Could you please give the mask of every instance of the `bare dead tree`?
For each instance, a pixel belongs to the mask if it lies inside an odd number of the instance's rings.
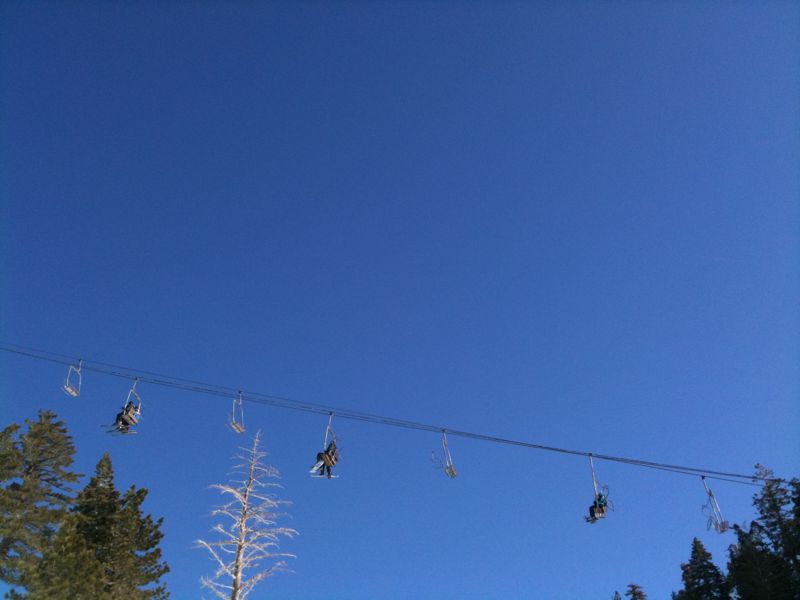
[[[251,448],[239,448],[242,452],[234,458],[242,462],[236,463],[231,478],[244,477],[231,480],[231,485],[217,484],[211,486],[230,498],[229,502],[214,509],[211,515],[224,517],[229,523],[227,527],[219,522],[211,530],[219,535],[217,540],[196,540],[197,547],[206,549],[217,564],[217,569],[213,576],[200,578],[202,586],[209,589],[220,599],[244,600],[260,581],[278,572],[289,570],[285,558],[295,558],[293,554],[278,552],[280,535],[292,538],[299,533],[293,529],[277,526],[276,520],[285,514],[279,510],[290,502],[276,499],[275,495],[266,491],[271,488],[282,488],[281,484],[265,481],[280,477],[279,470],[261,463],[267,452],[259,451],[260,431],[255,434]]]

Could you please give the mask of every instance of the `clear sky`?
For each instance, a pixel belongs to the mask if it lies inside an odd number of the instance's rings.
[[[743,473],[761,461],[782,476],[800,476],[800,7],[797,3],[501,2],[5,2],[0,5],[0,332],[3,341],[246,389],[546,444]],[[325,417],[247,405],[248,434],[261,428],[271,464],[280,469],[298,540],[282,544],[296,571],[264,582],[253,598],[606,598],[636,581],[655,599],[677,589],[693,535],[701,538],[721,565],[732,537],[705,532],[700,479],[606,463],[597,465],[617,510],[592,527],[582,521],[593,492],[586,459],[451,438],[459,478],[451,481],[430,466],[436,435],[339,420],[342,459],[334,482],[306,476],[323,437]],[[0,358],[0,425],[35,417],[38,408],[53,408],[66,420],[78,446],[77,469],[89,474],[104,450],[111,453],[119,486],[148,487],[147,511],[165,518],[163,544],[173,598],[201,598],[198,580],[214,566],[192,543],[214,525],[209,513],[218,496],[206,486],[225,480],[231,454],[246,440],[225,429],[229,401],[144,385],[141,433],[121,439],[103,433],[126,395],[126,381],[87,373],[80,399],[59,392],[64,368],[4,354]],[[738,523],[752,518],[749,486],[714,484],[725,517]]]

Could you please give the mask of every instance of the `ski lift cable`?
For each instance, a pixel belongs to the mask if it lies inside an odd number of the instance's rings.
[[[702,468],[668,464],[627,457],[621,457],[509,439],[491,435],[448,428],[407,420],[301,401],[257,392],[244,391],[246,401],[286,409],[319,414],[335,414],[340,418],[409,429],[439,433],[445,431],[450,435],[470,439],[576,456],[591,457],[595,459],[695,476],[703,475],[710,479],[755,486],[759,486],[770,481],[785,483],[786,479],[761,477]],[[83,358],[82,370],[146,383],[189,392],[236,399],[242,391],[234,388],[101,362]],[[0,350],[34,359],[64,365],[74,364],[78,359],[67,355],[0,342]]]
[[[636,459],[604,455],[592,454],[597,459],[691,475],[705,474],[710,478],[729,482],[759,486],[751,481],[765,480],[785,481],[777,478],[760,478],[756,476],[722,472],[698,468],[669,465]],[[116,370],[111,370],[84,365],[84,369],[104,374],[133,380],[137,378],[150,384],[229,398],[238,393],[224,386],[209,384],[205,387],[199,382],[175,377],[168,380],[170,376],[159,374],[159,379],[141,376]],[[440,427],[382,416],[339,409],[338,414],[343,418],[425,431],[442,431]],[[485,441],[580,456],[589,456],[588,452],[561,448],[536,444],[470,432],[448,429],[452,435]],[[304,403],[280,397],[257,393],[248,393],[253,397],[246,400],[277,407],[315,413],[331,413],[332,407],[308,403]],[[1,350],[60,364],[69,364],[75,360],[70,357],[49,352],[50,356],[61,356],[70,361],[37,355],[29,352],[0,347]],[[740,481],[731,478],[738,478],[745,481]]]
[[[122,372],[131,372],[139,374],[140,378],[146,376],[196,385],[206,388],[214,388],[229,392],[238,391],[231,388],[191,379],[187,379],[146,370],[94,360],[89,361],[82,359],[77,359],[82,366],[86,361],[100,367],[106,367],[120,371],[116,375],[120,377],[131,379],[135,377]],[[0,348],[7,352],[14,352],[30,357],[66,365],[72,365],[77,360],[72,356],[41,349],[18,345],[0,341],[0,346],[8,346],[9,348]],[[112,374],[105,370],[94,368],[86,369],[105,374]],[[169,385],[166,381],[162,385]]]
[[[95,367],[84,364],[83,369],[107,375],[133,380],[137,378],[148,383],[181,390],[229,398],[238,396],[238,392],[232,388],[159,374],[157,378],[143,377],[134,373]],[[778,478],[761,478],[757,476],[723,472],[699,468],[665,464],[629,458],[598,454],[592,454],[597,459],[643,467],[664,470],[687,475],[704,474],[710,478],[735,483],[758,486],[754,481],[786,481]],[[404,428],[435,432],[443,431],[441,427],[367,413],[340,409],[336,409],[339,416],[343,418]],[[453,435],[471,439],[579,456],[588,456],[589,452],[555,447],[447,428],[447,431]],[[330,414],[335,408],[328,406],[301,402],[281,397],[252,392],[248,392],[249,396],[246,400],[271,406],[320,414]],[[61,357],[65,360],[34,354],[39,350],[21,351],[0,346],[0,350],[59,364],[71,364],[75,359],[66,355],[46,352],[52,356]],[[84,363],[108,364],[84,359]],[[129,369],[137,374],[154,373]]]

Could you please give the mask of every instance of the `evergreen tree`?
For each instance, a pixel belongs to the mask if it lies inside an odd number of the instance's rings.
[[[114,599],[160,599],[169,597],[164,586],[158,580],[170,570],[166,563],[161,561],[161,551],[157,546],[163,536],[160,530],[163,520],[154,521],[150,515],[142,516],[141,508],[148,490],[131,487],[124,495],[120,495],[114,485],[111,459],[106,452],[97,465],[95,475],[77,497],[74,509],[63,537],[63,544],[73,544],[76,554],[90,549],[97,564],[101,567],[103,593]],[[58,564],[59,556],[54,556],[51,563],[44,565],[55,572],[65,567]],[[42,570],[43,586],[54,585],[58,582],[47,580],[48,572]]]
[[[797,574],[799,556],[797,550],[800,532],[796,518],[798,507],[792,505],[800,486],[800,481],[794,479],[788,486],[773,478],[773,472],[757,464],[757,476],[768,479],[761,492],[754,496],[754,504],[758,510],[760,525],[773,552],[780,557],[788,571]]]
[[[61,521],[64,517],[73,497],[72,485],[80,476],[70,470],[75,450],[64,423],[52,411],[40,411],[38,422],[26,420],[27,432],[15,438],[20,426],[12,425],[0,432],[0,476],[3,487],[0,491],[0,578],[13,585],[25,585],[26,575],[35,569],[42,555],[49,547]]]
[[[719,568],[715,566],[711,560],[711,555],[698,538],[694,538],[689,562],[681,564],[682,578],[684,585],[684,589],[672,595],[673,600],[729,600],[730,596],[727,589],[726,581]]]
[[[637,584],[632,583],[628,585],[625,596],[631,598],[631,600],[646,600],[647,596],[643,589]]]
[[[766,599],[782,600],[797,597],[790,595],[790,588],[784,574],[781,562],[765,542],[758,521],[753,521],[748,531],[735,524],[734,529],[737,536],[737,542],[730,550],[730,560],[728,565],[730,585],[740,600],[757,600]]]
[[[800,480],[794,479],[788,484],[772,478],[772,472],[757,464],[757,475],[760,481],[765,481],[763,488],[754,496],[754,505],[758,512],[758,517],[747,529],[734,525],[738,543],[731,547],[728,567],[730,584],[740,600],[763,599],[800,599],[800,517]]]
[[[18,595],[14,597],[29,600],[74,600],[78,599],[95,600],[113,600],[114,596],[106,590],[103,565],[98,561],[93,550],[82,535],[76,530],[77,518],[73,515],[68,515],[55,537],[52,545],[44,554],[36,570],[29,579],[27,586],[28,592],[26,596]]]
[[[19,471],[21,464],[21,454],[14,442],[14,435],[19,429],[18,424],[12,424],[0,432],[0,481],[4,483],[13,478]]]
[[[612,599],[613,600],[622,600],[622,597],[618,591],[615,591],[613,596]]]
[[[796,592],[800,589],[800,479],[795,478],[790,482],[791,492],[791,500],[792,508],[790,514],[790,519],[784,543],[784,549],[785,555],[790,563],[792,584]]]
[[[22,457],[19,448],[15,445],[13,436],[20,427],[15,424],[7,427],[0,434],[0,480],[4,486],[0,491],[0,579],[12,583],[18,582],[16,577],[17,567],[14,554],[15,546],[19,545],[18,538],[20,537],[19,524],[13,520],[16,513],[17,495],[9,482],[13,479],[21,476]]]

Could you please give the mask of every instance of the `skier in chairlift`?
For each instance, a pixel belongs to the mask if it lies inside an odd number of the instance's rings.
[[[137,410],[133,401],[128,401],[121,412],[116,415],[115,422],[115,428],[120,432],[124,434],[129,432],[131,426],[137,424],[136,414]]]
[[[608,502],[607,498],[604,494],[599,492],[596,497],[593,503],[589,508],[589,517],[587,517],[587,522],[594,523],[599,519],[605,517],[607,504]]]
[[[335,440],[332,440],[324,452],[318,452],[316,458],[318,463],[322,462],[318,472],[319,476],[324,476],[327,469],[327,477],[332,478],[332,467],[338,462],[338,449]]]

